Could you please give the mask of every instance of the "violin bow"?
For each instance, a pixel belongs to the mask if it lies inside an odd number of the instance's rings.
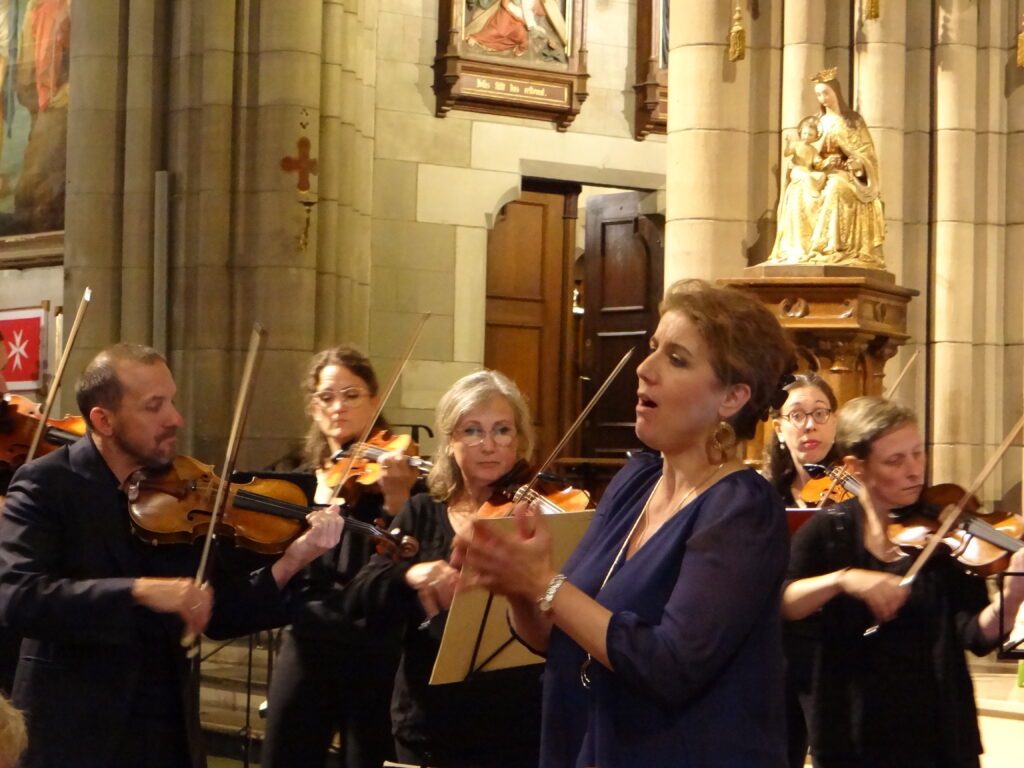
[[[259,350],[267,333],[260,323],[255,323],[252,330],[241,382],[221,473],[222,481],[218,484],[217,493],[212,510],[199,564],[195,578],[195,585],[200,588],[204,588],[214,533],[230,488],[230,478],[233,473],[238,449],[252,397],[255,368]],[[198,650],[194,633],[186,632],[181,641],[183,647],[189,648],[189,656],[194,656]]]
[[[381,390],[377,407],[356,443],[359,446],[365,445],[379,418],[387,401],[392,393],[420,338],[431,313],[426,313],[421,316],[409,339],[406,349],[396,365],[383,390]],[[351,476],[356,456],[350,456],[345,471],[332,492],[332,498],[338,498],[345,484]]]
[[[1016,436],[1024,427],[1024,417],[1023,415],[1007,434],[999,447],[987,462],[971,485],[955,505],[948,505],[940,514],[941,525],[931,537],[901,581],[899,586],[910,586],[929,559],[957,521],[969,500],[978,490],[998,464]],[[879,630],[879,625],[874,625],[864,632],[865,637]]]
[[[25,459],[25,464],[34,458],[47,424],[47,420],[54,404],[65,369],[87,308],[91,300],[91,288],[86,287],[79,305],[74,322],[70,331],[67,342],[63,349],[59,362],[37,425]]]
[[[893,383],[883,395],[883,399],[891,399],[905,377],[919,357],[921,351],[919,347],[914,353],[904,366],[899,374]]]
[[[542,473],[548,468],[589,414],[624,367],[634,352],[636,347],[632,347],[625,353],[594,394],[573,423],[564,434],[545,461],[540,467],[524,491],[517,492],[517,496],[521,493],[525,496],[529,496],[532,492]]]

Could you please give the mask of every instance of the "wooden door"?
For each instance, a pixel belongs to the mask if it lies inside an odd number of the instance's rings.
[[[663,217],[641,215],[639,192],[594,196],[587,201],[585,229],[586,243],[584,258],[584,347],[581,372],[583,401],[587,402],[628,348],[635,347],[632,358],[593,410],[584,425],[581,442],[581,456],[604,459],[622,459],[628,451],[642,446],[634,434],[637,381],[635,368],[647,353],[649,338],[658,322],[658,305],[663,293]]]
[[[487,290],[485,344],[485,366],[502,371],[518,384],[529,403],[538,435],[537,459],[544,460],[561,435],[560,408],[566,388],[565,364],[570,357],[568,333],[572,302],[569,260],[573,252],[573,228],[577,195],[572,191],[527,191],[502,209],[488,238]]]

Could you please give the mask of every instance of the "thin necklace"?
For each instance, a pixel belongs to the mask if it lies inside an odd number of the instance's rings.
[[[696,485],[687,492],[677,504],[672,504],[670,499],[669,507],[673,514],[683,508],[693,496],[713,478],[723,468],[725,461],[718,465]],[[663,474],[659,479],[646,502],[637,521],[643,518],[644,522],[638,536],[637,551],[646,541],[645,537],[649,524],[649,506],[663,479]],[[632,530],[624,543],[625,548],[633,535]],[[606,575],[605,583],[608,577]]]
[[[629,542],[636,531],[641,520],[646,520],[651,501],[661,485],[664,474],[661,474],[646,501],[640,513],[632,525],[606,574],[598,591],[603,590],[613,572],[617,567],[625,552]],[[723,468],[726,462],[722,462],[709,473],[699,484],[694,486],[682,499],[675,508],[676,511],[682,509],[691,497],[695,495],[700,488],[712,480],[717,473]],[[591,682],[588,671],[593,659],[591,654],[587,652],[587,656],[580,668],[580,681],[584,688],[590,688]],[[646,531],[646,521],[644,528]]]

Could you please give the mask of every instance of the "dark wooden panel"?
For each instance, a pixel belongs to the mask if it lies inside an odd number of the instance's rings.
[[[648,339],[658,322],[657,305],[662,294],[663,222],[639,214],[639,193],[623,193],[591,198],[587,202],[586,245],[584,260],[584,394],[589,398],[628,348],[636,348],[628,366],[611,385],[584,425],[581,447],[581,456],[608,458],[620,457],[641,445],[634,433],[637,382],[636,367],[647,353]]]
[[[537,259],[541,254],[537,244],[544,241],[547,208],[543,203],[516,201],[506,205],[488,239],[487,294],[489,298],[505,298],[530,300],[539,302],[544,300],[543,272]]]

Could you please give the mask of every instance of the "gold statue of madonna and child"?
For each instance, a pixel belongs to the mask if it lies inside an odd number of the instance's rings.
[[[789,168],[779,206],[777,237],[768,263],[791,264],[839,265],[885,269],[882,248],[885,232],[877,155],[864,119],[847,105],[836,77],[836,68],[823,71],[811,78],[820,108],[819,114],[806,117],[799,123],[798,138],[789,141],[784,152]]]

